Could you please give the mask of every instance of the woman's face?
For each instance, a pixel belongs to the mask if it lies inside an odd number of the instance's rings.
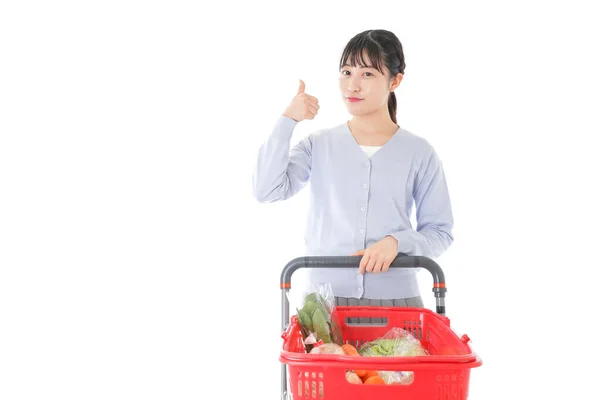
[[[399,74],[390,82],[389,73],[384,67],[385,74],[381,73],[374,67],[368,66],[372,64],[367,63],[368,67],[344,65],[340,71],[339,86],[344,103],[350,114],[357,116],[369,114],[380,110],[383,106],[387,110],[389,94],[399,85],[403,75]]]

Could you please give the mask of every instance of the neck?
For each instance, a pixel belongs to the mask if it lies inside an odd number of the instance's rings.
[[[391,131],[389,129],[394,129],[393,134],[398,127],[398,125],[392,121],[386,106],[373,113],[365,115],[355,116],[349,121],[349,126],[364,134],[380,134]]]
[[[354,136],[360,144],[378,143],[389,139],[398,129],[398,125],[393,122],[386,107],[374,113],[366,115],[355,116],[347,123]]]

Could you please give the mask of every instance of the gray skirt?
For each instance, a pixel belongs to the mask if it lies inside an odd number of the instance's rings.
[[[373,306],[396,307],[413,307],[422,308],[425,306],[420,295],[416,297],[401,299],[385,299],[381,300],[377,299],[367,299],[363,298],[359,299],[355,298],[335,297],[336,305],[339,306]],[[347,323],[358,324],[381,324],[387,322],[382,318],[348,318]]]

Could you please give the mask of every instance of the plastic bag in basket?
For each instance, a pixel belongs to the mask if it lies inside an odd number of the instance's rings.
[[[421,356],[428,355],[428,353],[422,346],[420,341],[407,331],[401,328],[393,328],[382,337],[366,343],[360,347],[359,352],[362,356]]]
[[[313,290],[309,293],[305,294],[301,303],[301,308],[296,309],[299,320],[302,327],[303,337],[306,341],[312,334],[316,341],[326,343],[334,343],[339,345],[343,344],[341,330],[337,322],[332,316],[335,309],[335,298],[330,284],[313,284]],[[309,340],[306,351],[310,351],[309,346],[312,342]]]
[[[429,354],[422,346],[420,341],[407,331],[400,328],[393,328],[382,337],[364,344],[359,350],[359,354],[363,356],[424,356]],[[376,371],[380,375],[386,384],[398,384],[407,385],[412,383],[414,379],[414,375],[412,371]]]
[[[408,385],[412,383],[414,379],[414,375],[412,371],[377,371],[378,375],[382,377],[382,378],[386,384],[395,384]]]

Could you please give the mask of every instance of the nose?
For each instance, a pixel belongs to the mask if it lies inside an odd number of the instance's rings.
[[[358,80],[358,78],[352,78],[351,80],[350,78],[348,89],[351,92],[357,92],[360,90],[360,86]]]

